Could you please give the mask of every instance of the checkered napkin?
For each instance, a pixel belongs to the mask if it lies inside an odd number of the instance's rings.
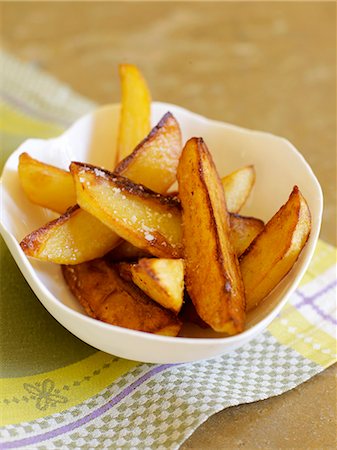
[[[96,350],[78,340],[57,323],[42,307],[24,280],[3,242],[1,246],[2,296],[1,356],[2,364],[0,400],[1,404],[1,448],[36,448],[40,449],[79,448],[177,449],[193,431],[211,415],[227,407],[263,399],[286,392],[318,373],[336,361],[336,249],[319,240],[313,260],[299,287],[281,313],[264,333],[244,347],[230,354],[201,362],[173,365],[151,365],[124,360]],[[23,64],[4,52],[0,57],[3,70],[1,89],[1,150],[3,161],[27,137],[52,137],[59,133],[77,118],[95,107],[93,103],[79,96],[52,78],[31,66]]]

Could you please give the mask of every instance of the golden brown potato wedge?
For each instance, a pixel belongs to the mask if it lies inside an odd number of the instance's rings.
[[[89,219],[90,228],[86,227],[89,213],[76,209],[76,214],[65,214],[58,219],[29,234],[25,240],[30,242],[30,248],[34,248],[33,252],[26,245],[22,245],[27,255],[61,264],[76,264],[102,256],[114,248],[121,240],[113,231],[98,220]],[[169,114],[163,121],[162,126],[158,126],[151,134],[149,140],[145,139],[141,146],[137,146],[137,155],[120,164],[122,176],[128,176],[129,167],[138,178],[146,183],[150,174],[159,170],[162,176],[156,180],[156,185],[161,192],[167,188],[171,174],[172,168],[177,162],[181,149],[177,150],[180,133],[179,128],[173,116]],[[68,196],[70,205],[76,203],[76,193],[72,175],[68,172],[59,169],[34,160],[34,169],[35,183],[26,183],[26,192],[35,195],[35,201],[42,206],[56,210],[57,190],[60,194],[59,210],[68,205],[64,201]],[[44,188],[40,182],[43,178],[43,173],[51,173],[53,177],[53,188],[56,194],[49,199],[50,192]],[[162,138],[166,142],[162,146],[162,154],[166,153],[167,159],[165,164],[160,157],[155,158],[155,142],[159,143]],[[174,144],[172,156],[168,157],[168,143]],[[46,242],[51,236],[58,241],[52,241],[50,245]],[[141,166],[143,171],[137,172],[137,165]],[[29,160],[29,155],[23,156],[23,160]],[[96,236],[103,236],[99,241]],[[141,256],[146,256],[144,249]],[[39,197],[34,193],[39,191]],[[43,247],[45,251],[39,251]],[[66,177],[67,182],[63,182]],[[72,225],[76,222],[76,227]],[[57,251],[58,246],[61,250]]]
[[[261,220],[256,218],[237,215],[238,214],[229,214],[230,222],[230,236],[233,247],[235,252],[238,257],[247,249],[250,244],[255,238],[264,228],[264,222]]]
[[[234,213],[238,213],[246,201],[254,185],[255,181],[255,171],[254,166],[250,165],[237,170],[226,176],[222,178],[222,184],[225,192],[226,204],[228,211]]]
[[[26,236],[22,242],[21,246],[27,256],[62,264],[76,264],[103,256],[114,248],[110,255],[112,261],[126,261],[148,256],[150,248],[141,249],[128,242],[121,243],[121,238],[103,223],[76,206],[68,211],[57,219],[50,222]],[[259,223],[258,219],[253,219],[240,216],[230,215],[231,231],[231,238],[236,252],[239,256],[247,247],[257,232]],[[167,225],[172,228],[174,236],[182,235],[180,223],[173,215],[172,218],[167,217]],[[175,207],[180,204],[172,197],[169,203],[174,203]],[[162,219],[157,215],[158,220]]]
[[[184,263],[182,259],[150,258],[141,258],[138,263],[128,265],[132,281],[152,299],[164,307],[178,314],[182,306],[184,290]]]
[[[177,336],[181,327],[181,322],[176,316],[148,298],[141,290],[131,283],[124,280],[119,276],[117,267],[109,264],[102,259],[92,261],[74,266],[62,266],[62,271],[67,284],[73,294],[79,301],[90,316],[111,324],[140,331],[171,336]]]
[[[153,192],[143,186],[133,183],[128,179],[90,165],[79,163],[72,163],[70,169],[74,178],[78,202],[81,208],[93,215],[120,236],[137,247],[145,250],[157,257],[180,258],[182,253],[181,234],[181,213],[179,204],[172,199]]]
[[[183,210],[183,236],[185,267],[185,277],[186,287],[200,317],[216,331],[232,334],[240,332],[244,329],[245,313],[245,307],[244,288],[237,258],[231,243],[230,234],[229,219],[225,201],[224,191],[211,156],[202,138],[192,138],[186,143],[179,162],[177,176],[179,187],[179,194]]]
[[[76,205],[68,210],[65,214],[29,234],[21,241],[20,245],[27,256],[33,257],[42,260],[62,264],[66,261],[69,264],[76,264],[102,256],[107,253],[107,248],[110,249],[116,246],[121,242],[121,238],[108,228],[92,215],[82,210]]]
[[[63,213],[70,207],[76,203],[76,196],[73,179],[70,173],[66,171],[50,165],[41,162],[31,157],[26,153],[22,153],[19,158],[18,172],[21,185],[29,200],[36,204],[50,209],[56,212]]]
[[[267,295],[283,278],[290,270],[293,266],[306,243],[310,233],[311,227],[311,218],[308,206],[297,186],[295,186],[288,200],[272,218],[266,225],[264,229],[250,245],[240,259],[240,266],[246,293],[247,311],[258,305]]]
[[[180,127],[171,113],[167,113],[144,140],[137,145],[136,149],[116,167],[116,173],[127,177],[135,182],[145,184],[148,188],[164,194],[176,178],[176,169],[182,148]],[[70,207],[76,204],[76,194],[73,179],[69,172],[41,162],[31,157],[26,153],[22,153],[19,158],[18,172],[21,184],[27,196],[32,202],[62,214]]]
[[[119,72],[121,84],[121,108],[119,130],[117,142],[117,155],[116,164],[129,155],[140,141],[149,133],[150,129],[151,99],[150,93],[146,82],[138,68],[134,65],[130,64],[121,64],[119,67]]]
[[[171,113],[167,112],[146,138],[138,144],[134,151],[119,164],[114,171],[117,174],[125,176],[136,183],[141,183],[152,190],[164,194],[176,179],[176,171],[182,148],[181,131],[178,123]]]

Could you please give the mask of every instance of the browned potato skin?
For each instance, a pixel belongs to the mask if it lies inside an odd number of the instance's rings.
[[[256,237],[264,228],[264,223],[262,220],[252,217],[243,216],[236,214],[229,214],[230,224],[230,236],[235,253],[239,257],[247,249],[250,244]]]
[[[159,193],[165,193],[169,187],[173,184],[176,179],[176,171],[182,148],[181,131],[178,123],[172,114],[168,111],[144,140],[140,142],[132,153],[118,164],[113,173],[125,176],[134,182],[144,184],[150,189]]]
[[[88,164],[73,162],[70,167],[75,182],[78,204],[85,210],[96,217],[117,234],[135,246],[145,250],[158,257],[169,258],[180,258],[182,253],[181,232],[181,218],[180,205],[174,200],[156,193],[141,185],[135,184],[126,178]]]
[[[66,282],[73,294],[80,302],[90,316],[102,321],[125,328],[152,333],[171,336],[177,336],[181,327],[181,322],[171,313],[155,303],[133,284],[124,280],[119,276],[117,266],[111,265],[102,259],[98,259],[74,266],[62,266],[62,271]]]
[[[285,276],[291,269],[298,258],[309,237],[311,228],[311,220],[310,211],[306,202],[299,190],[297,186],[295,186],[288,200],[272,218],[266,225],[263,230],[250,245],[243,254],[240,259],[240,266],[246,293],[247,310],[251,310],[259,304]]]
[[[183,236],[185,267],[185,277],[186,287],[200,317],[216,331],[234,334],[243,331],[245,320],[245,305],[244,288],[240,272],[238,261],[230,240],[229,219],[222,185],[211,156],[205,144],[201,138],[192,138],[186,144],[183,150],[178,167],[177,177],[179,186],[179,194],[183,210]]]

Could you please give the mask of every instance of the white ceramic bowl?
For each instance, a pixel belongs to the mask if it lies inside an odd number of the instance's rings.
[[[311,259],[319,233],[322,211],[322,194],[320,186],[311,169],[299,152],[287,140],[266,133],[248,130],[207,119],[171,104],[154,103],[152,109],[153,124],[157,123],[164,113],[171,111],[180,123],[184,141],[193,136],[202,136],[213,155],[216,165],[221,176],[248,164],[254,164],[257,173],[256,186],[242,213],[268,220],[288,198],[293,186],[297,184],[308,202],[312,215],[312,230],[309,240],[298,261],[290,272],[258,308],[248,315],[246,330],[237,336],[223,337],[209,331],[196,328],[185,329],[186,337],[172,337],[158,336],[110,325],[88,317],[70,293],[63,280],[59,266],[26,258],[18,243],[25,235],[55,217],[53,213],[32,204],[25,197],[19,183],[17,168],[19,156],[23,151],[40,160],[66,169],[72,160],[83,161],[109,168],[113,167],[119,106],[110,104],[80,119],[59,138],[47,140],[30,139],[26,141],[11,156],[6,163],[2,178],[2,199],[1,232],[22,273],[39,299],[49,312],[68,330],[87,343],[105,352],[133,360],[157,363],[174,363],[201,360],[231,351],[243,345],[262,332],[279,312],[300,281]]]

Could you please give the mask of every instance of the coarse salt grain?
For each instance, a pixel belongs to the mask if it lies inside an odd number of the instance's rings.
[[[106,173],[101,170],[97,168],[94,168],[94,172],[96,176],[106,178]]]
[[[147,233],[145,234],[145,238],[147,241],[151,241],[155,239],[153,235],[149,233]]]

